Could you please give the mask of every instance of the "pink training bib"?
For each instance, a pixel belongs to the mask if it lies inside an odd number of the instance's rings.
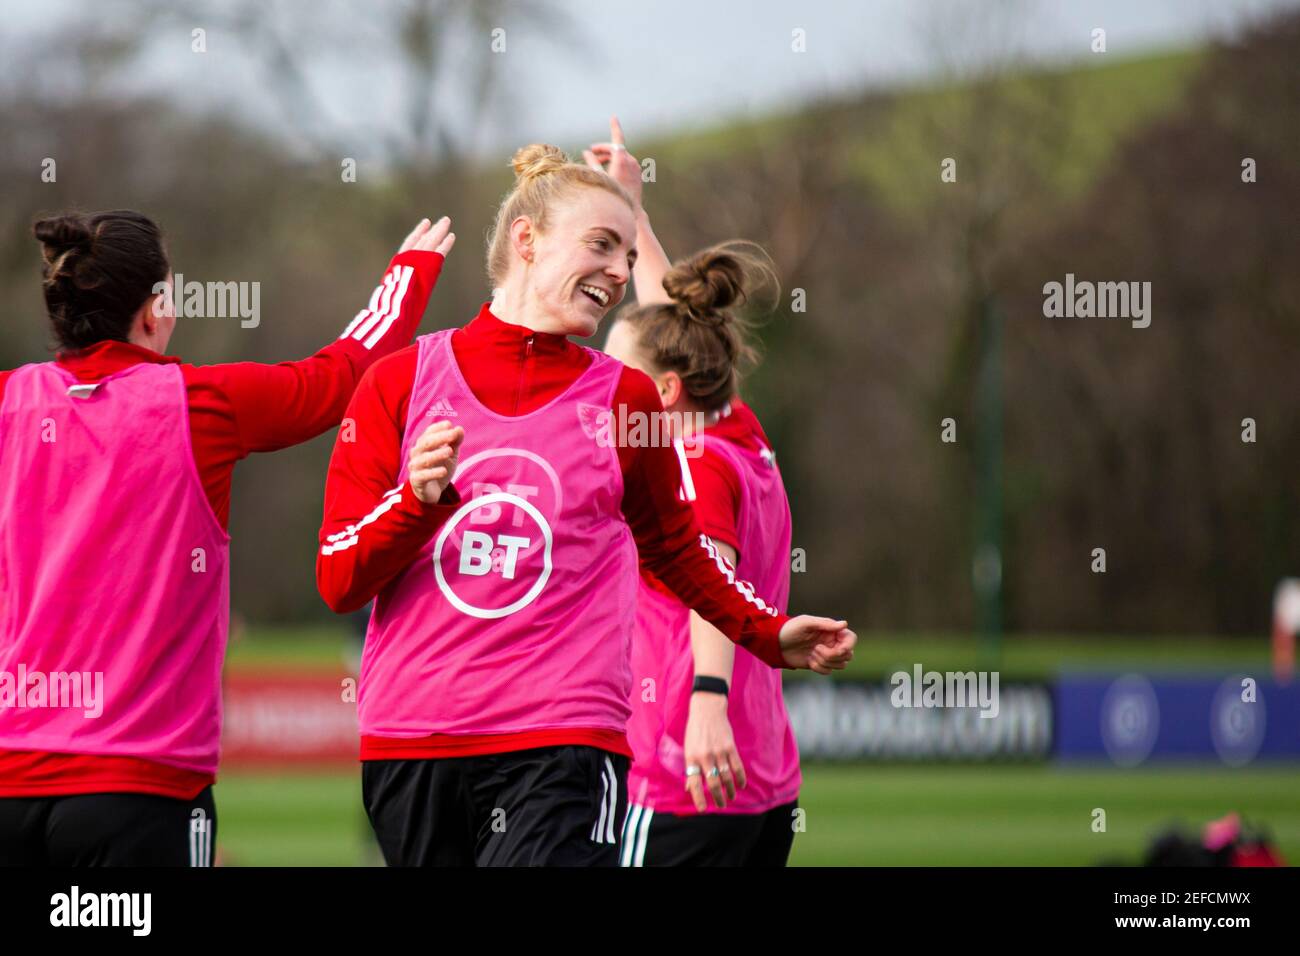
[[[694,671],[689,632],[689,608],[643,582],[640,587],[632,663],[633,672],[632,715],[627,731],[635,759],[627,780],[630,803],[667,813],[696,814],[685,786],[684,742]],[[797,799],[801,780],[798,751],[783,700],[781,674],[742,649],[736,651],[727,714],[749,783],[725,809],[709,808],[710,813],[760,813]],[[741,501],[737,530],[740,545],[737,575],[753,583],[756,592],[769,596],[783,612],[789,597],[791,522],[787,497],[774,458],[704,433],[697,439],[729,460],[740,479]]]
[[[632,535],[621,514],[622,472],[605,423],[623,365],[591,349],[592,363],[564,393],[535,412],[515,417],[501,416],[479,403],[464,379],[451,348],[451,330],[422,336],[402,450],[402,463],[426,426],[444,418],[463,426],[466,433],[454,482],[465,502],[426,545],[417,559],[378,596],[366,639],[358,690],[361,734],[401,738],[440,734],[490,734],[564,728],[625,730],[628,712],[630,638],[637,582],[637,555]]]
[[[139,363],[93,384],[79,384],[73,375],[52,362],[21,367],[8,380],[0,410],[0,748],[137,757],[196,772],[216,773],[221,715],[220,681],[228,624],[228,535],[220,526],[203,491],[190,444],[188,403],[182,373],[176,364]]]

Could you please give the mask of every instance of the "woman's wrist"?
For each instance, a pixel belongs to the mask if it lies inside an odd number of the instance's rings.
[[[705,676],[697,676],[693,683],[690,703],[691,709],[719,710],[725,712],[727,707],[729,686],[727,681],[721,678]]]
[[[718,714],[725,715],[728,709],[728,698],[724,695],[700,691],[692,692],[689,705],[690,712],[699,715],[709,715]]]
[[[697,674],[693,679],[692,692],[710,692],[725,696],[729,693],[729,683],[727,679],[716,676]]]

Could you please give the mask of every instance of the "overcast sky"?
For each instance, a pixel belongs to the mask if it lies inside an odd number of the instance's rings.
[[[954,58],[969,66],[991,51],[1014,49],[1042,63],[1099,60],[1089,47],[1093,28],[1105,28],[1109,58],[1193,45],[1210,36],[1230,33],[1269,9],[1297,6],[1295,0],[791,0],[660,0],[651,2],[553,0],[579,27],[556,38],[509,11],[499,24],[506,32],[506,53],[493,56],[504,97],[484,116],[470,116],[450,85],[435,96],[438,111],[468,131],[476,149],[498,151],[539,138],[567,145],[599,135],[606,116],[617,111],[632,135],[645,135],[790,107],[814,95],[925,82]],[[307,21],[356,29],[357,51],[342,48],[315,60],[311,85],[344,136],[364,139],[402,111],[401,75],[383,53],[360,42],[385,11],[384,0],[265,0],[288,35],[314,43]],[[282,118],[236,38],[211,28],[205,57],[192,54],[188,29],[134,17],[151,38],[144,61],[129,83],[135,89],[168,91],[179,101],[202,109],[222,104],[260,125],[275,126]],[[24,3],[2,0],[4,44],[23,44],[41,33],[107,15],[104,4],[73,0]],[[457,37],[447,56],[483,56],[491,38],[479,34]],[[806,52],[797,55],[791,48],[793,30],[805,30]]]

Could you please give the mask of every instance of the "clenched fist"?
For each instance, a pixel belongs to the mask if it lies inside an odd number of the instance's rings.
[[[411,449],[408,464],[409,481],[415,496],[427,505],[437,503],[453,478],[458,460],[459,450],[464,437],[464,429],[445,420],[436,422],[427,427]]]
[[[781,630],[779,636],[783,657],[792,668],[810,669],[817,673],[825,675],[835,670],[844,670],[853,657],[853,649],[856,642],[856,634],[848,628],[846,621],[805,615],[800,615],[787,621]]]

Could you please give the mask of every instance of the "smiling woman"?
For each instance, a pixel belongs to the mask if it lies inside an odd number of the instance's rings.
[[[514,321],[543,332],[584,337],[593,334],[601,318],[622,299],[636,257],[634,201],[611,176],[572,162],[554,146],[535,144],[520,149],[512,160],[518,182],[501,206],[488,241],[488,273],[494,287],[493,312],[514,317]],[[525,263],[525,268],[511,270],[515,262]]]
[[[434,333],[373,367],[347,411],[357,428],[337,441],[330,466],[317,567],[320,592],[334,611],[347,612],[375,599],[358,685],[364,804],[389,865],[616,865],[630,751],[626,733],[631,690],[630,643],[640,560],[683,602],[771,667],[843,668],[856,640],[844,621],[781,615],[719,557],[676,492],[682,479],[675,451],[661,443],[613,448],[591,424],[612,411],[652,416],[663,408],[647,375],[566,338],[589,335],[624,294],[636,256],[635,203],[607,173],[572,163],[553,146],[531,145],[514,154],[515,186],[504,199],[487,246],[493,298],[465,328]]]

